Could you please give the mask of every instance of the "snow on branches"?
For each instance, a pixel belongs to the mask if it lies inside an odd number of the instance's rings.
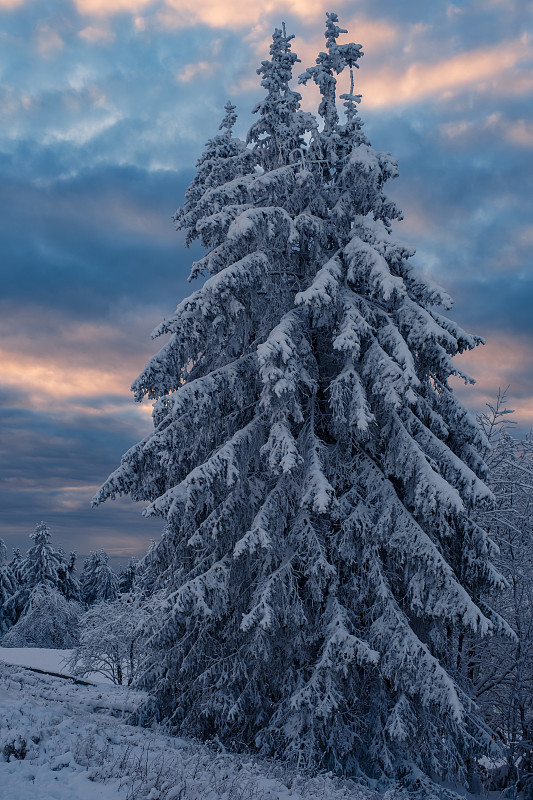
[[[323,127],[299,108],[300,95],[288,86],[296,59],[284,29],[275,31],[270,56],[258,70],[266,94],[245,144],[232,135],[235,107],[227,105],[222,134],[210,140],[176,221],[190,241],[199,237],[208,251],[193,267],[191,276],[211,275],[154,333],[172,336],[133,385],[137,399],[154,398],[154,431],[130,450],[95,498],[96,503],[121,493],[149,501],[148,511],[164,519],[165,533],[147,561],[143,580],[153,593],[153,613],[141,682],[153,695],[152,713],[181,731],[315,767],[375,777],[427,774],[461,778],[485,735],[468,696],[468,683],[457,669],[457,647],[465,634],[484,637],[499,625],[497,614],[477,603],[482,588],[502,582],[490,559],[495,547],[469,516],[472,508],[491,505],[491,495],[483,483],[486,439],[448,386],[455,354],[481,343],[440,314],[452,301],[408,262],[413,253],[393,236],[391,225],[402,214],[384,194],[385,183],[399,174],[394,158],[371,148],[355,110],[353,69],[362,55],[361,45],[336,42],[343,32],[332,12],[326,21],[326,49],[299,78],[319,86]],[[350,92],[344,94],[346,121],[340,122],[336,104],[337,79],[346,68],[351,74]]]

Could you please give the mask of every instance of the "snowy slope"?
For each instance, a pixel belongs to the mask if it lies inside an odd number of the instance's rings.
[[[378,800],[379,796],[350,782],[341,782],[326,776],[309,778],[291,773],[281,766],[221,752],[193,742],[168,736],[160,729],[144,729],[128,725],[125,718],[143,699],[143,694],[112,685],[78,686],[67,680],[35,673],[16,665],[8,665],[0,661],[0,783],[2,800],[140,800],[290,800]]]

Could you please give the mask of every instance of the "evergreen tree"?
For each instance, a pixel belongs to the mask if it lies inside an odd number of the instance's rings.
[[[80,589],[81,599],[87,606],[91,606],[96,603],[116,600],[119,593],[118,579],[108,562],[109,556],[103,549],[99,551],[91,553],[88,559],[86,559],[80,580]]]
[[[58,550],[58,554],[60,558],[60,563],[58,569],[58,579],[59,577],[58,587],[61,594],[68,600],[80,601],[80,585],[75,574],[76,570],[75,566],[77,557],[75,552],[71,552],[68,558],[68,560],[61,546]]]
[[[259,69],[268,92],[249,136],[257,168],[198,194],[193,215],[178,217],[192,239],[201,232],[208,253],[193,266],[193,276],[205,270],[212,274],[154,333],[172,336],[134,384],[137,399],[153,398],[155,431],[128,451],[95,498],[97,504],[120,493],[149,502],[148,512],[166,519],[163,538],[151,554],[143,580],[158,599],[142,682],[154,698],[150,712],[180,731],[292,760],[298,764],[378,777],[401,776],[412,785],[422,774],[455,778],[466,775],[477,744],[489,741],[457,667],[458,647],[466,631],[480,637],[503,625],[496,614],[476,602],[484,587],[502,582],[490,561],[494,545],[471,517],[471,508],[492,502],[483,480],[486,437],[449,388],[448,376],[459,373],[450,358],[480,343],[438,312],[450,299],[409,264],[410,251],[393,237],[390,222],[401,214],[383,194],[384,183],[398,174],[395,159],[372,148],[361,131],[353,85],[345,96],[346,121],[339,123],[336,107],[336,75],[355,66],[362,53],[359,44],[338,45],[337,15],[327,14],[326,50],[301,78],[315,80],[322,95],[323,130],[300,116],[298,96],[290,91],[290,38],[276,30],[270,60]],[[312,132],[306,149],[301,143],[304,130]]]
[[[275,29],[270,50],[271,60],[265,60],[257,71],[262,77],[261,86],[267,90],[267,97],[255,106],[252,113],[258,113],[259,118],[251,127],[246,140],[253,145],[252,151],[257,157],[258,163],[262,170],[273,170],[300,159],[306,133],[317,128],[314,116],[299,109],[301,95],[290,88],[289,84],[292,74],[293,65],[300,60],[291,50],[290,43],[294,36],[287,36],[283,25],[283,30]]]
[[[0,636],[2,636],[15,621],[12,608],[9,602],[16,592],[18,588],[18,582],[12,570],[10,565],[6,563],[7,552],[4,541],[0,538]]]
[[[118,582],[119,592],[122,594],[129,594],[133,589],[139,566],[139,562],[135,557],[131,557],[125,569],[118,575]]]
[[[96,602],[97,592],[97,572],[100,562],[100,553],[93,551],[87,559],[85,559],[84,566],[80,578],[80,588],[81,600],[85,605],[90,606]]]
[[[205,247],[211,247],[217,238],[217,231],[223,220],[216,224],[216,220],[210,219],[205,228],[202,223],[204,218],[202,198],[219,187],[239,177],[253,172],[256,162],[254,155],[246,148],[246,144],[231,133],[237,119],[235,111],[236,107],[228,101],[225,107],[226,113],[219,127],[223,132],[208,141],[204,152],[198,161],[196,175],[186,191],[184,205],[173,215],[178,229],[187,229],[186,246],[199,237]],[[191,279],[198,274],[193,270]]]
[[[30,534],[33,544],[27,553],[22,569],[22,581],[26,591],[30,591],[41,582],[56,587],[60,584],[59,573],[62,559],[60,553],[54,550],[51,544],[51,536],[49,528],[44,521],[37,524],[34,534]]]
[[[119,593],[119,583],[118,578],[108,561],[107,553],[105,559],[102,559],[97,573],[97,594],[96,596],[97,602],[112,602],[118,599]]]
[[[13,555],[11,561],[9,562],[9,566],[19,584],[22,580],[22,573],[23,561],[19,547],[15,547],[13,551]]]
[[[39,522],[36,527],[34,533],[30,534],[33,544],[27,552],[25,560],[21,558],[17,548],[14,553],[10,566],[16,581],[16,590],[7,602],[6,609],[12,621],[17,622],[30,602],[34,609],[35,603],[32,599],[32,593],[38,587],[47,586],[54,589],[67,600],[79,600],[79,586],[74,574],[75,554],[71,554],[68,562],[61,547],[57,551],[52,547],[50,530],[45,522]],[[50,604],[50,608],[56,607],[54,596],[41,590],[37,593],[40,598],[46,597]]]

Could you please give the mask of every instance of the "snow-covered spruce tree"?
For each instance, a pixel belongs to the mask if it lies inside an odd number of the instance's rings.
[[[160,598],[141,683],[154,696],[151,712],[181,731],[309,766],[377,777],[400,776],[412,784],[422,774],[461,779],[485,733],[462,682],[455,679],[458,641],[465,630],[484,636],[500,624],[497,616],[476,603],[482,588],[501,580],[489,560],[493,545],[468,512],[492,497],[483,483],[485,436],[448,386],[449,375],[458,373],[450,357],[479,343],[436,310],[450,299],[409,264],[410,252],[391,234],[391,222],[400,212],[383,196],[383,184],[398,173],[391,155],[374,151],[362,133],[353,88],[345,95],[346,121],[339,123],[335,102],[336,75],[362,56],[360,45],[338,45],[337,15],[327,14],[326,51],[300,79],[315,80],[321,92],[322,130],[299,110],[299,98],[288,86],[294,56],[284,32],[275,31],[270,60],[259,69],[267,95],[248,138],[256,169],[239,168],[186,200],[187,213],[176,217],[191,239],[199,235],[209,252],[191,267],[193,277],[207,271],[211,276],[154,332],[171,336],[134,384],[136,398],[154,398],[154,432],[128,451],[95,498],[97,504],[120,493],[149,502],[148,512],[166,519],[163,538],[151,555],[144,581]]]
[[[36,525],[35,531],[30,536],[33,544],[27,552],[26,557],[15,562],[13,571],[18,577],[18,589],[8,602],[8,607],[14,620],[17,621],[22,613],[34,589],[42,583],[58,589],[61,581],[60,576],[61,566],[63,562],[62,555],[54,549],[51,543],[51,536],[49,526],[42,521]]]
[[[4,541],[0,537],[0,636],[2,636],[15,621],[13,613],[13,609],[9,602],[16,592],[18,588],[18,582],[9,564],[6,563],[7,550]]]
[[[36,525],[35,532],[29,535],[33,543],[27,554],[22,567],[22,581],[28,591],[40,583],[44,583],[57,587],[60,581],[59,574],[62,558],[61,554],[52,548],[50,530],[45,522],[41,522]]]
[[[13,549],[13,555],[11,561],[9,562],[9,566],[14,575],[19,584],[22,580],[22,571],[23,561],[19,546]]]
[[[89,606],[102,602],[111,602],[117,599],[119,592],[119,585],[118,578],[109,563],[109,555],[102,549],[97,552],[91,552],[90,556],[85,560],[83,570],[80,579],[80,594],[82,602]]]
[[[58,588],[61,594],[68,600],[80,601],[80,585],[76,575],[76,567],[75,567],[77,556],[75,552],[70,553],[68,558],[60,545],[57,552],[60,559],[60,563],[58,569]]]
[[[131,557],[126,567],[118,576],[118,589],[121,594],[129,594],[133,590],[137,574],[139,570],[139,563],[137,558]]]
[[[204,152],[198,161],[196,174],[186,193],[183,207],[179,209],[174,216],[178,229],[187,229],[186,246],[199,237],[206,247],[210,246],[211,235],[210,230],[212,224],[204,231],[202,225],[202,206],[199,202],[205,193],[229,182],[237,176],[253,172],[257,162],[254,155],[242,140],[232,135],[232,130],[237,118],[235,111],[236,107],[228,101],[225,107],[226,113],[219,127],[223,132],[208,141]]]

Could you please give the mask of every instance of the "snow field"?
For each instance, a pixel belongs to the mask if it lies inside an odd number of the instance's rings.
[[[0,662],[3,661],[7,664],[36,668],[45,671],[70,675],[70,670],[65,666],[72,655],[73,650],[67,650],[47,648],[25,647],[18,648],[6,647],[0,647]],[[84,675],[83,679],[95,683],[99,683],[112,684],[111,680],[99,673],[94,672]]]
[[[248,757],[222,752],[195,742],[169,736],[160,728],[144,729],[127,724],[127,717],[144,700],[144,695],[126,688],[109,685],[79,686],[67,680],[35,673],[16,665],[0,662],[0,785],[3,800],[202,800],[342,800],[377,800],[380,796],[353,783],[325,776],[309,777],[288,771],[280,764],[256,761]],[[41,653],[40,669],[46,661],[52,666],[52,654]],[[390,792],[387,800],[394,800]]]

